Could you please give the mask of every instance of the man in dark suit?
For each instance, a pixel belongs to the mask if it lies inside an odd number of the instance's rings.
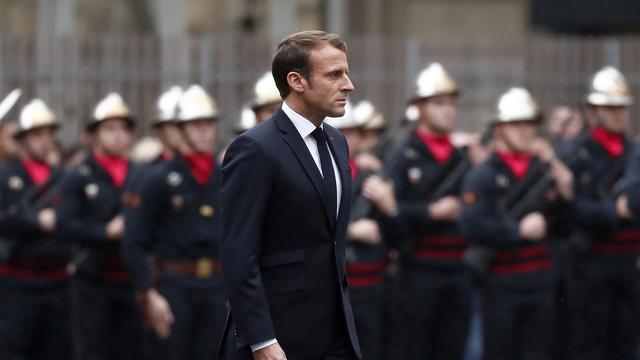
[[[351,184],[347,144],[343,135],[332,127],[323,123],[324,118],[343,116],[348,93],[354,89],[349,77],[345,43],[336,35],[317,31],[306,31],[291,35],[282,41],[273,59],[272,72],[284,102],[282,106],[270,119],[240,136],[231,144],[224,159],[221,196],[222,214],[222,237],[221,252],[224,279],[231,309],[225,332],[221,354],[224,359],[287,359],[292,360],[361,358],[346,281],[344,252],[346,229],[349,221]]]

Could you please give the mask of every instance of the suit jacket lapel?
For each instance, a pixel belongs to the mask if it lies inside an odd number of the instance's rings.
[[[283,134],[283,139],[291,149],[298,160],[320,196],[328,223],[333,228],[336,222],[331,219],[335,219],[335,214],[332,215],[328,205],[327,196],[328,196],[322,176],[315,163],[306,145],[295,127],[283,111],[280,108],[274,116],[275,121]]]
[[[325,131],[328,135],[328,143],[340,174],[338,175],[341,181],[342,189],[339,209],[338,213],[337,226],[338,230],[344,223],[345,219],[349,218],[348,214],[351,200],[351,175],[348,169],[348,150],[338,144],[336,138],[338,131],[331,127],[325,124]]]

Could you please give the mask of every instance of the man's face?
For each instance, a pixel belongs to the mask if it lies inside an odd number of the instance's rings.
[[[429,130],[435,133],[447,133],[451,131],[455,123],[456,115],[456,97],[452,95],[440,95],[421,100],[416,104],[419,111],[419,122]]]
[[[595,106],[594,109],[595,114],[600,121],[602,126],[606,129],[612,132],[617,133],[624,133],[629,117],[629,111],[628,107],[618,106]]]
[[[211,119],[202,119],[187,122],[181,125],[182,127],[183,133],[192,151],[199,153],[212,153],[214,149],[215,139],[216,123]]]
[[[106,120],[101,123],[96,127],[94,135],[94,140],[98,148],[107,154],[114,156],[125,156],[128,154],[133,138],[131,130],[126,120],[115,118]]]
[[[496,125],[496,133],[499,137],[507,146],[510,151],[518,153],[525,152],[529,152],[534,139],[535,139],[537,131],[537,123],[533,121],[524,121],[522,122],[504,123]]]
[[[308,79],[304,79],[306,84],[304,88],[303,97],[308,109],[320,117],[339,117],[344,115],[348,93],[355,89],[348,75],[349,70],[348,66],[346,53],[332,46],[326,45],[310,50],[309,59],[311,73]]]
[[[56,151],[56,146],[55,142],[54,129],[51,127],[42,127],[30,131],[22,135],[20,142],[21,146],[27,155],[32,159],[37,161],[46,162],[49,156]]]
[[[174,149],[178,149],[182,147],[183,143],[183,139],[180,130],[179,126],[175,123],[166,123],[160,126],[159,130],[162,134],[163,140],[169,148]]]

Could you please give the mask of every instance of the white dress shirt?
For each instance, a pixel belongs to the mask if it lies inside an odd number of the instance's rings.
[[[316,128],[316,127],[313,123],[294,111],[284,101],[282,104],[282,109],[292,122],[304,141],[321,175],[322,173],[320,158],[317,143],[311,134]],[[340,179],[340,173],[333,155],[329,147],[329,153],[332,161],[336,182],[336,216],[337,218],[342,192],[342,185]],[[331,141],[328,138],[327,141]],[[328,144],[324,145],[328,147]]]
[[[322,175],[322,171],[317,142],[311,134],[317,127],[310,121],[290,108],[285,101],[282,104],[282,109],[293,124],[302,138],[312,157],[320,174]],[[336,217],[338,216],[342,191],[342,185],[340,179],[340,173],[333,155],[329,147],[329,153],[331,158],[335,176],[336,184]],[[266,341],[251,345],[252,352],[256,351],[271,345],[277,343],[277,339],[272,339]],[[328,147],[328,143],[324,145]]]

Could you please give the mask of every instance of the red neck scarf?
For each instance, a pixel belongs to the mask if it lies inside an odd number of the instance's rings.
[[[614,133],[601,127],[595,127],[591,133],[592,138],[602,146],[611,158],[616,158],[622,155],[624,148],[623,136],[620,134]]]
[[[128,162],[127,158],[119,156],[113,156],[105,154],[94,153],[94,157],[98,165],[102,168],[108,173],[112,180],[114,185],[119,188],[123,186],[126,180],[127,175],[128,171]]]
[[[186,160],[189,167],[192,173],[200,185],[204,185],[208,180],[214,169],[214,158],[213,154],[205,153],[189,153],[183,155]]]
[[[355,180],[357,176],[358,172],[358,167],[356,162],[354,158],[352,157],[349,158],[349,163],[351,170],[352,180]]]
[[[36,186],[40,186],[46,182],[50,175],[51,171],[50,165],[45,162],[36,161],[31,159],[23,158],[22,163],[24,167],[29,175],[32,181]]]
[[[529,168],[531,159],[531,155],[526,153],[515,153],[501,152],[497,151],[496,154],[508,167],[514,175],[518,180],[522,180],[525,176]]]
[[[448,135],[434,135],[430,133],[420,129],[416,129],[416,134],[430,151],[435,159],[439,164],[445,163],[449,158],[453,150],[452,144]]]

